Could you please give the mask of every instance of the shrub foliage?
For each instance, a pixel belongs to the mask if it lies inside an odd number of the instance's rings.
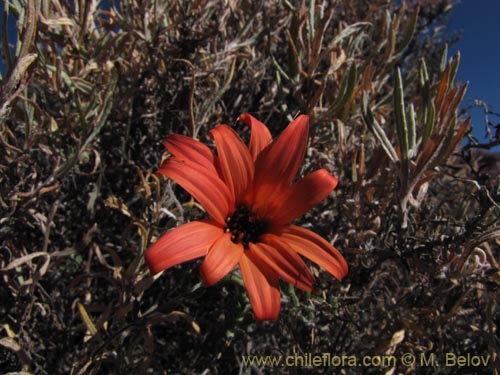
[[[0,255],[0,362],[2,371],[38,374],[261,373],[266,367],[244,365],[242,356],[315,354],[388,355],[435,353],[437,367],[405,367],[397,362],[394,373],[448,374],[456,372],[439,361],[448,353],[490,356],[488,371],[499,374],[499,202],[498,157],[482,150],[498,143],[498,139],[478,145],[471,135],[471,121],[458,113],[467,86],[455,81],[460,55],[449,58],[440,30],[451,5],[449,0],[394,1],[233,1],[124,0],[120,1],[4,0],[2,18],[2,55],[5,67],[0,85]],[[281,318],[275,323],[256,323],[236,273],[211,288],[201,285],[196,262],[180,265],[152,278],[143,260],[144,251],[157,237],[176,226],[205,214],[180,187],[154,174],[165,155],[160,141],[170,133],[182,133],[208,142],[208,129],[227,122],[242,133],[249,131],[234,120],[242,112],[249,112],[267,124],[276,136],[298,112],[311,115],[310,141],[302,174],[326,166],[341,182],[331,197],[298,221],[331,241],[344,253],[351,270],[342,284],[311,264],[322,292],[310,295],[284,286]],[[381,368],[343,368],[344,373],[380,373]],[[305,368],[279,368],[286,373],[302,373]]]

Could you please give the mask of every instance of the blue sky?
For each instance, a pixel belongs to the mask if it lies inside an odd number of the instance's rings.
[[[460,82],[469,82],[469,86],[464,100],[463,105],[471,104],[474,100],[479,99],[489,104],[495,112],[500,113],[500,0],[463,0],[459,3],[455,4],[450,16],[447,28],[447,32],[462,30],[463,34],[459,42],[450,47],[450,57],[459,49],[461,53],[461,62],[457,77]],[[477,109],[472,111],[473,119],[473,134],[481,140],[485,134],[484,117],[482,110]],[[495,124],[500,123],[500,118],[493,116],[489,119]]]

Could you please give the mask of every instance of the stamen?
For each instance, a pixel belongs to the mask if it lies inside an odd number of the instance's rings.
[[[242,243],[245,249],[248,249],[250,242],[255,243],[259,241],[260,235],[266,232],[267,226],[266,221],[259,219],[247,206],[239,205],[232,215],[226,218],[227,227],[223,230],[227,233],[232,232],[231,241],[234,243]]]

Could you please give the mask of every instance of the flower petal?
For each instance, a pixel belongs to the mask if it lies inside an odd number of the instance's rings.
[[[217,149],[221,175],[224,180],[230,189],[236,202],[242,201],[253,178],[254,166],[251,156],[246,146],[241,139],[233,129],[226,125],[221,125],[210,131],[210,135],[215,141]]]
[[[297,253],[294,252],[284,241],[280,242],[279,240],[275,241],[270,235],[265,235],[270,237],[266,239],[262,239],[264,243],[257,243],[259,244],[250,243],[248,253],[252,252],[254,256],[258,256],[283,279],[293,285],[305,291],[312,292],[315,279],[310,272],[306,265]]]
[[[245,286],[253,311],[257,320],[277,320],[280,311],[281,299],[279,288],[279,282],[278,275],[263,262],[257,258],[249,256],[246,252],[241,258],[239,266]]]
[[[296,175],[302,162],[308,139],[308,116],[302,115],[294,120],[283,132],[278,139],[262,151],[256,161],[255,166],[253,208],[259,215],[265,216],[268,212],[272,210],[272,202],[289,187]]]
[[[306,176],[294,184],[283,194],[277,197],[278,201],[276,208],[270,214],[270,220],[278,224],[287,224],[301,216],[327,197],[336,186],[338,182],[337,178],[333,177],[326,169],[320,169]]]
[[[211,171],[215,171],[214,162],[214,155],[208,147],[199,141],[183,135],[174,134],[168,136],[163,142],[163,144],[171,154],[175,156],[177,160],[188,161],[194,162],[203,166]]]
[[[146,261],[152,273],[155,274],[178,264],[206,255],[208,250],[217,239],[223,235],[223,229],[214,222],[210,220],[202,220],[188,223],[174,229],[170,231],[161,237],[146,251],[145,256]]]
[[[157,173],[161,174],[172,179],[180,185],[200,203],[213,219],[222,224],[230,211],[234,210],[234,202],[228,189],[224,183],[214,171],[210,171],[203,167],[202,165],[187,161],[181,161],[176,158],[169,158],[163,164]]]
[[[206,285],[213,285],[225,276],[237,265],[241,258],[244,250],[242,244],[236,244],[231,241],[231,233],[226,233],[216,241],[209,250],[207,255],[201,266],[201,275]]]
[[[264,181],[283,181],[287,184],[290,184],[296,175],[302,162],[308,139],[308,129],[309,117],[305,115],[300,115],[283,131],[279,138],[263,151],[260,154],[256,161],[256,179]]]
[[[270,144],[272,143],[272,136],[266,125],[264,124],[248,113],[244,113],[238,117],[238,121],[240,121],[251,127],[251,132],[250,143],[249,147],[250,153],[254,161],[255,161],[262,150]]]
[[[289,226],[283,232],[281,236],[296,252],[308,258],[325,269],[339,280],[340,280],[348,273],[348,265],[340,252],[320,236],[304,228],[296,226]]]

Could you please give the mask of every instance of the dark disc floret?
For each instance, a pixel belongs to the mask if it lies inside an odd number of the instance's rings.
[[[261,235],[264,234],[267,228],[267,222],[257,217],[247,206],[239,205],[233,213],[233,214],[226,218],[226,223],[225,232],[231,233],[231,241],[236,244],[242,243],[245,249],[248,249],[250,242],[254,243],[258,242]]]

